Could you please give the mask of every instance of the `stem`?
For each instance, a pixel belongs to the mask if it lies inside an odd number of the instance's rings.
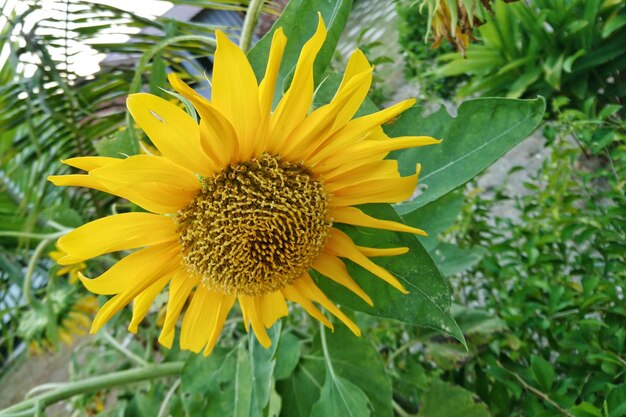
[[[71,229],[67,229],[59,232],[53,233],[44,233],[46,234],[39,233],[35,233],[16,231],[0,231],[0,237],[18,237],[34,239],[54,240],[68,233]]]
[[[326,366],[332,378],[335,379],[335,374],[334,369],[332,363],[330,359],[330,355],[328,350],[324,325],[320,322],[319,325],[320,326],[321,342]]]
[[[15,413],[19,415],[23,415],[24,411],[29,409],[34,410],[42,410],[51,404],[70,398],[76,395],[105,389],[121,385],[125,385],[152,379],[178,374],[182,371],[185,362],[169,362],[171,363],[156,364],[146,367],[115,372],[100,376],[85,379],[67,384],[59,388],[29,399],[0,411],[0,416],[7,417]]]
[[[30,306],[32,304],[31,289],[32,278],[37,262],[47,245],[51,243],[53,239],[44,239],[38,244],[29,260],[26,273],[24,277],[23,285],[22,290],[22,295],[25,303]]]
[[[113,347],[129,359],[139,365],[144,367],[149,366],[149,362],[146,361],[137,355],[132,352],[120,343],[108,333],[105,331],[101,332],[103,338]]]
[[[522,385],[525,389],[531,392],[539,397],[551,405],[561,413],[565,416],[570,417],[575,417],[575,416],[562,407],[553,400],[545,393],[530,385],[517,373],[504,367],[498,360],[497,365],[502,369],[517,379]]]
[[[255,29],[257,25],[259,17],[261,13],[262,7],[264,3],[264,0],[251,0],[249,4],[243,25],[240,40],[240,47],[245,53],[249,50]]]
[[[161,404],[157,417],[167,417],[168,415],[169,402],[178,388],[181,382],[180,378],[176,380],[176,381],[168,391],[162,403]]]
[[[394,400],[392,400],[392,407],[396,414],[398,414],[399,417],[414,417],[416,416],[407,412]]]

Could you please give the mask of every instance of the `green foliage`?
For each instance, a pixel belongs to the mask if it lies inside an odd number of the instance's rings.
[[[452,52],[454,47],[446,41],[437,48],[433,48],[428,44],[427,33],[429,29],[429,17],[425,10],[419,8],[414,0],[395,0],[396,8],[399,18],[398,23],[399,45],[404,56],[404,64],[405,74],[408,79],[415,79],[419,84],[425,102],[429,102],[435,96],[448,99],[453,95],[458,79],[435,78],[427,75],[437,67],[436,58],[443,54]]]
[[[626,5],[622,1],[578,0],[538,0],[531,3],[521,2],[506,4],[501,1],[494,2],[494,15],[486,15],[487,23],[479,28],[480,44],[472,45],[468,48],[466,58],[457,53],[445,54],[439,58],[444,64],[433,72],[439,77],[471,76],[469,82],[458,89],[458,96],[468,96],[477,93],[490,96],[522,97],[533,97],[539,94],[547,98],[560,94],[575,102],[581,102],[590,96],[596,96],[601,104],[619,103],[626,94],[624,87],[624,70],[626,66],[626,50],[623,46],[623,41],[626,37]]]
[[[531,133],[541,122],[546,105],[542,99],[529,100],[485,99],[477,99],[464,102],[459,108],[457,116],[453,118],[443,108],[426,118],[422,117],[422,109],[418,108],[409,109],[394,122],[386,127],[386,131],[391,137],[407,135],[417,126],[421,127],[419,134],[432,136],[444,140],[440,145],[410,149],[399,153],[395,156],[404,175],[415,172],[415,162],[424,161],[424,168],[420,176],[422,191],[415,199],[397,206],[400,213],[407,213],[435,200],[468,181],[480,173]]]
[[[525,184],[526,195],[513,198],[500,189],[490,200],[477,193],[464,210],[463,220],[452,229],[452,237],[462,247],[483,246],[488,250],[482,261],[475,267],[454,278],[455,298],[465,304],[477,304],[499,316],[490,324],[484,312],[469,320],[462,319],[459,310],[451,310],[466,336],[470,352],[459,352],[450,344],[420,333],[416,339],[427,346],[417,352],[423,364],[420,378],[425,381],[416,389],[425,395],[434,380],[452,381],[481,398],[493,416],[554,415],[597,416],[620,415],[626,364],[626,318],[622,293],[626,280],[626,217],[626,199],[623,194],[623,177],[626,167],[625,136],[616,129],[614,139],[599,157],[587,156],[569,142],[572,133],[588,132],[590,124],[578,119],[575,125],[563,120],[551,129],[554,142],[553,153],[536,176]],[[493,204],[514,203],[515,216],[493,217]],[[416,359],[398,355],[395,361],[401,380],[417,365],[407,367],[406,363]],[[481,332],[468,334],[475,319],[487,325],[476,327]],[[433,360],[438,367],[430,367],[423,360]],[[406,408],[418,403],[416,398]]]
[[[462,388],[439,381],[435,381],[425,393],[420,408],[419,417],[491,417],[487,408],[473,397],[472,393]]]

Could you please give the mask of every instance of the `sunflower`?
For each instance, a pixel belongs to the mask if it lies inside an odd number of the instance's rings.
[[[338,223],[419,234],[423,231],[400,223],[369,217],[355,205],[398,202],[410,198],[417,184],[417,174],[401,178],[396,161],[384,159],[390,151],[437,143],[435,138],[420,136],[389,139],[380,126],[415,104],[410,99],[378,112],[353,119],[370,88],[373,68],[359,49],[353,52],[339,88],[331,102],[310,112],[314,92],[313,63],[327,36],[321,16],[315,33],[302,48],[289,89],[272,112],[276,79],[287,40],[281,28],[274,32],[264,78],[259,84],[244,52],[218,30],[210,102],[172,74],[168,78],[173,88],[192,103],[201,119],[197,122],[178,106],[151,94],[132,94],[126,102],[132,116],[161,154],[157,155],[136,155],[122,159],[106,157],[77,157],[63,162],[88,173],[49,177],[55,185],[89,187],[125,198],[146,210],[104,217],[78,228],[59,239],[58,246],[68,255],[58,261],[63,264],[71,264],[111,252],[137,248],[97,278],[80,277],[85,287],[94,294],[113,295],[99,310],[90,329],[94,333],[133,300],[130,331],[135,333],[157,295],[169,284],[167,310],[159,342],[169,348],[173,343],[176,324],[189,300],[181,325],[180,348],[208,355],[213,349],[231,308],[237,300],[248,332],[250,326],[263,347],[272,345],[266,329],[288,313],[287,301],[296,302],[313,317],[332,329],[332,324],[319,307],[338,318],[357,336],[361,330],[320,290],[308,271],[313,270],[349,289],[371,305],[373,301],[351,277],[342,259],[349,259],[404,293],[407,289],[391,274],[368,258],[375,256],[392,256],[408,252],[408,248],[370,248],[357,246],[347,235],[333,226]]]

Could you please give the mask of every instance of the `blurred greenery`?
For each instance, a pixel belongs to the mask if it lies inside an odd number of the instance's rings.
[[[429,134],[445,140],[441,145],[393,153],[403,175],[414,174],[417,161],[423,164],[421,191],[411,201],[395,206],[372,204],[360,208],[373,215],[428,230],[428,238],[355,227],[343,228],[359,245],[412,248],[407,255],[373,260],[391,271],[411,291],[406,297],[349,262],[350,275],[374,298],[373,307],[318,275],[320,285],[364,331],[358,339],[338,322],[331,333],[297,308],[268,331],[274,344],[266,351],[245,328],[237,306],[227,320],[218,346],[209,358],[179,351],[177,339],[170,351],[156,343],[168,294],[160,294],[136,336],[126,332],[131,313],[126,308],[96,335],[82,338],[99,302],[78,285],[48,257],[56,238],[74,227],[104,215],[136,210],[130,203],[98,192],[52,187],[46,175],[69,172],[59,160],[80,155],[130,156],[151,145],[126,114],[124,99],[129,93],[141,90],[168,97],[167,72],[183,74],[192,85],[203,87],[214,49],[213,26],[198,22],[182,22],[162,17],[147,18],[114,7],[83,0],[46,1],[52,13],[29,27],[29,17],[43,7],[43,1],[27,0],[22,14],[5,2],[0,33],[0,50],[8,51],[0,75],[0,376],[28,358],[21,351],[39,354],[58,348],[61,342],[73,343],[67,384],[38,386],[9,410],[24,415],[53,415],[48,406],[64,400],[75,416],[379,416],[388,417],[585,416],[616,417],[626,416],[626,314],[623,291],[626,280],[626,126],[621,102],[624,96],[624,3],[619,1],[542,0],[504,5],[498,1],[463,60],[445,44],[434,50],[424,43],[429,23],[414,1],[397,0],[399,44],[405,58],[406,76],[419,82],[425,106],[412,108],[384,128],[390,136]],[[316,66],[316,107],[331,100],[342,76],[328,67],[353,5],[350,0],[292,0],[278,21],[290,38],[275,99],[288,87],[300,49],[314,30],[319,9],[330,32]],[[495,189],[482,190],[476,181],[479,175],[542,124],[547,157],[535,173],[524,160],[500,178]],[[79,42],[117,59],[94,75],[80,77],[68,66]],[[385,103],[385,74],[377,73],[372,93],[358,113],[369,114]],[[248,52],[257,76],[263,75],[272,30]],[[244,12],[246,2],[174,0],[174,4]],[[90,275],[101,273],[124,255],[118,252],[77,267]],[[428,114],[428,102],[481,94],[503,98],[477,98]],[[138,30],[128,42],[102,42],[103,35],[128,33],[128,27]],[[368,41],[363,30],[358,39],[366,53],[387,46]],[[266,16],[277,12],[278,4],[266,3]],[[520,185],[520,171],[528,174]],[[547,103],[551,113],[542,118]]]

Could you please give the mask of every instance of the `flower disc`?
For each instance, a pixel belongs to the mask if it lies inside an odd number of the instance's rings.
[[[205,178],[202,191],[177,216],[184,261],[190,270],[202,277],[202,282],[211,290],[220,290],[227,294],[260,295],[275,291],[288,285],[309,269],[325,244],[332,224],[327,220],[328,198],[321,183],[314,180],[304,167],[264,154],[259,158],[254,158],[244,163],[229,167],[213,177]]]

